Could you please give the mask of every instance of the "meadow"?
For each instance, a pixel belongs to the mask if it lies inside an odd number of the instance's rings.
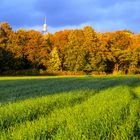
[[[1,77],[0,80],[0,140],[43,140],[47,139],[52,140],[119,140],[127,140],[131,139],[140,140],[140,76],[85,76],[57,77],[53,77]]]

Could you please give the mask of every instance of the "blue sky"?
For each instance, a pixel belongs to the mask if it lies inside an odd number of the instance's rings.
[[[28,29],[33,28],[31,29],[41,30],[45,15],[47,17],[47,21],[48,27],[49,32],[53,32],[67,28],[81,28],[86,25],[91,25],[97,31],[103,32],[108,31],[112,31],[122,29],[128,29],[134,32],[140,32],[140,0],[68,0],[14,0],[1,0],[0,3],[0,22],[5,21],[9,23],[14,28],[12,29],[24,28]]]

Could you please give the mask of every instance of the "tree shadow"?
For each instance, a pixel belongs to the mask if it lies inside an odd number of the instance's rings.
[[[12,75],[16,74],[16,71],[24,69],[28,69],[29,68],[33,65],[32,62],[28,61],[28,60],[21,56],[17,58],[16,56],[15,58],[15,54],[10,51],[5,49],[1,47],[0,48],[0,74],[3,75]]]
[[[87,77],[86,76],[84,77],[74,77],[54,78],[38,79],[26,80],[22,80],[0,81],[0,102],[8,102],[21,100],[25,99],[30,98],[41,96],[51,95],[52,94],[67,93],[75,91],[84,90],[93,90],[97,92],[110,88],[117,86],[124,86],[135,87],[139,85],[140,85],[140,78],[138,77],[125,77],[127,76],[121,77],[115,77],[117,78],[111,77],[99,77],[99,78],[91,76]]]

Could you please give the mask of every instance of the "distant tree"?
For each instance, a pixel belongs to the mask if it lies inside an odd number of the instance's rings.
[[[118,66],[118,70],[122,71],[123,73],[127,73],[127,71],[129,67],[130,60],[128,59],[130,59],[129,48],[132,42],[132,38],[130,33],[122,31],[119,31],[115,32],[113,35],[112,33],[111,42],[111,51],[115,61],[114,69],[117,65]]]
[[[24,55],[26,59],[32,63],[32,68],[37,69],[38,69],[39,65],[40,58],[39,55],[40,48],[38,47],[40,46],[42,42],[41,43],[42,39],[42,36],[40,32],[32,30],[28,30],[30,31],[27,31],[27,41],[28,39],[26,46],[24,48]]]
[[[53,34],[49,34],[43,35],[40,32],[33,30],[18,29],[15,33],[9,24],[3,21],[0,25],[0,72],[14,70],[30,69],[34,69],[38,70],[41,69],[53,71],[65,70],[70,71],[83,71],[88,73],[96,71],[96,72],[117,73],[140,73],[140,34],[135,34],[128,30],[122,30],[114,32],[107,32],[103,33],[95,32],[91,26],[86,26],[82,29],[68,30],[60,31]]]
[[[57,47],[57,48],[59,52],[59,56],[61,60],[62,64],[61,62],[61,67],[63,71],[64,69],[64,64],[63,66],[64,62],[65,52],[65,47],[68,43],[68,37],[71,31],[72,30],[64,30],[62,31],[57,32],[53,35],[52,40],[52,45],[53,47]]]
[[[7,72],[7,70],[11,70],[16,69],[16,59],[14,57],[13,51],[11,50],[15,50],[15,46],[13,44],[12,46],[12,41],[14,41],[14,36],[15,34],[11,27],[8,23],[4,22],[2,24],[1,22],[0,31],[0,42],[1,56],[2,62],[1,60],[1,65],[3,65],[4,68],[2,69],[5,69]],[[2,58],[6,57],[5,58],[5,59]],[[3,62],[5,64],[2,64]]]
[[[101,72],[99,71],[104,71],[104,63],[103,65],[104,61],[102,55],[102,53],[99,47],[100,45],[100,41],[97,34],[92,27],[88,26],[87,26],[83,28],[83,30],[85,41],[83,45],[84,48],[86,52],[85,61],[86,59],[86,64],[84,70],[84,71],[88,72],[95,71]]]
[[[54,47],[50,54],[49,61],[49,63],[48,70],[53,72],[61,70],[61,59],[60,59],[58,50],[55,46],[55,49]]]
[[[106,68],[106,72],[111,73],[117,73],[121,71],[123,73],[127,73],[129,67],[130,61],[130,49],[129,49],[132,43],[132,40],[133,34],[125,31],[117,31],[113,33],[104,33],[101,38],[101,47],[104,51],[103,53],[105,57]]]
[[[9,48],[10,50],[12,40],[13,38],[14,33],[11,27],[8,23],[4,22],[3,21],[0,25],[1,25],[0,28],[0,44],[2,48],[3,46],[3,48],[8,50]]]
[[[140,34],[135,35],[133,36],[133,40],[131,45],[129,49],[129,53],[131,53],[130,59],[130,63],[128,71],[128,73],[135,74],[136,73],[140,73]]]
[[[0,47],[6,49],[6,47],[8,39],[6,33],[3,28],[0,28]]]
[[[68,43],[65,48],[65,55],[64,62],[65,70],[74,71],[82,71],[85,65],[85,50],[83,46],[84,40],[84,35],[82,30],[73,30],[69,35],[68,39],[69,39]]]
[[[14,64],[15,61],[14,56],[11,52],[7,51],[4,49],[0,47],[0,73],[1,73],[5,71],[9,71],[15,69],[13,64]]]
[[[45,69],[46,70],[48,68],[49,64],[49,60],[50,54],[52,50],[52,44],[50,43],[52,43],[50,39],[50,35],[48,36],[49,35],[45,36],[42,36],[41,41],[41,43],[39,47],[39,53],[38,51],[39,55],[39,68],[41,69]]]
[[[111,38],[113,33],[108,32],[104,32],[106,33],[102,33],[99,37],[100,41],[100,48],[99,46],[101,53],[102,51],[102,56],[104,60],[105,66],[105,70],[103,70],[107,73],[112,73],[114,69],[115,61],[113,54],[111,50],[111,43],[112,45]]]

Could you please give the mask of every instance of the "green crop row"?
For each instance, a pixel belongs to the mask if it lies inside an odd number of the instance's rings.
[[[132,87],[140,83],[140,78],[138,77],[133,76],[115,77],[96,77],[88,76],[84,76],[82,77],[60,77],[62,78],[54,77],[55,78],[46,77],[41,79],[41,77],[35,78],[37,79],[32,79],[32,77],[26,77],[20,78],[23,80],[16,79],[16,77],[12,78],[11,79],[11,80],[1,80],[5,78],[1,78],[0,79],[0,102],[1,104],[5,103],[14,102],[20,100],[36,97],[40,96],[44,96],[57,93],[70,92],[76,90],[89,90],[89,89],[98,91],[108,88],[121,85],[131,86]],[[8,79],[8,77],[6,78],[7,79]]]
[[[1,122],[9,121],[7,119],[11,119],[8,123],[4,124],[1,128],[0,139],[7,140],[41,140],[49,139],[60,140],[58,139],[66,140],[71,139],[69,140],[102,139],[114,139],[118,140],[125,139],[139,139],[140,121],[140,100],[136,96],[132,89],[127,86],[117,86],[117,87],[106,89],[101,91],[97,94],[93,91],[82,91],[77,93],[73,92],[69,94],[62,94],[34,99],[26,100],[21,102],[2,106],[1,108]],[[36,113],[32,120],[30,117],[31,113],[35,111]],[[7,111],[3,111],[7,109]]]
[[[55,109],[57,108],[58,109],[63,108],[67,106],[72,106],[79,103],[79,104],[90,97],[91,96],[95,94],[95,92],[93,91],[78,91],[76,92],[62,93],[63,94],[53,95],[32,99],[28,99],[24,101],[13,103],[8,104],[0,107],[0,130],[5,129],[9,127],[18,123],[21,123],[28,120],[31,121],[38,118],[41,115],[47,115]]]

